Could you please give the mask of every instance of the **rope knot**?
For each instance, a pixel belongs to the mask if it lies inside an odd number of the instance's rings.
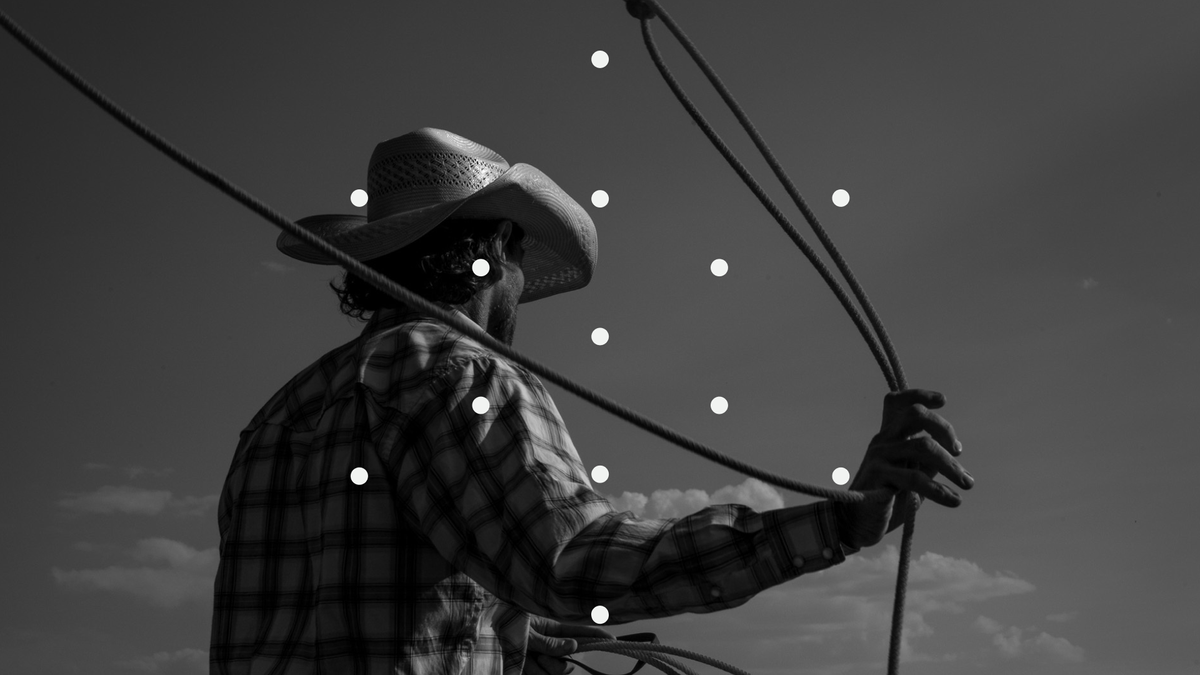
[[[656,14],[653,8],[643,0],[626,0],[626,9],[631,16],[640,20],[647,20],[655,18]]]

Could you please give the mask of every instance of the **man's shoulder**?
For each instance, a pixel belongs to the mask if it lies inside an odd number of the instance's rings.
[[[481,378],[510,380],[528,386],[541,387],[541,383],[527,368],[503,355],[494,352],[471,337],[433,318],[412,323],[410,331],[403,337],[406,341],[404,358],[411,362],[405,364],[411,379],[421,380],[430,385],[453,386],[464,378]]]
[[[267,422],[303,428],[306,420],[311,418],[324,408],[333,393],[343,389],[353,381],[353,355],[356,349],[357,340],[353,340],[327,352],[299,372],[275,392],[252,419],[246,429],[253,428]]]

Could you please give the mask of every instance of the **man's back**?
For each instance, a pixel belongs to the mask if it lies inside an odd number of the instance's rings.
[[[643,520],[614,510],[592,487],[553,402],[537,378],[435,320],[391,310],[377,313],[359,339],[329,352],[279,391],[244,430],[220,501],[221,563],[217,574],[210,659],[212,673],[380,673],[412,675],[518,675],[524,660],[530,613],[585,624],[595,604],[608,606],[613,623],[737,607],[765,588],[843,561],[829,504],[824,502],[759,514],[741,505],[719,505],[681,519]],[[352,470],[362,467],[368,478],[360,486],[351,480]],[[481,397],[489,402],[483,413],[474,407]]]
[[[478,662],[498,657],[498,646],[489,629],[475,645],[476,625],[496,598],[445,561],[425,538],[405,525],[385,463],[398,439],[373,439],[363,431],[383,429],[400,431],[432,395],[431,380],[448,364],[474,353],[470,342],[445,342],[446,327],[427,322],[403,325],[396,314],[386,323],[373,322],[368,331],[391,329],[360,348],[359,339],[333,350],[295,377],[268,402],[244,431],[220,503],[221,563],[217,576],[211,654],[215,673],[270,672],[272,664],[286,665],[286,672],[393,673],[399,663],[410,673],[458,672],[473,653]],[[353,469],[365,468],[368,478],[361,486],[349,480]],[[491,668],[472,668],[472,672],[490,672]]]

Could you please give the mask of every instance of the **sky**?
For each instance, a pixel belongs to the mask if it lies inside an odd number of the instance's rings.
[[[905,617],[903,674],[1199,674],[1195,518],[1200,311],[1200,40],[1200,4],[1193,2],[723,2],[695,0],[665,4],[737,98],[855,272],[888,330],[911,386],[941,391],[976,485],[956,510],[926,502],[917,517]],[[733,457],[798,480],[835,489],[834,469],[856,470],[879,424],[886,383],[863,340],[825,283],[676,101],[646,53],[637,23],[617,0],[286,3],[8,2],[2,10],[92,83],[170,141],[292,219],[319,213],[365,213],[350,203],[375,144],[424,126],[447,129],[542,170],[590,212],[601,247],[589,287],[521,306],[514,347],[593,389]],[[215,507],[240,431],[279,386],[324,353],[356,337],[363,326],[337,313],[333,268],[300,264],[275,250],[276,228],[158,153],[88,101],[5,33],[0,40],[3,199],[4,431],[0,658],[9,674],[205,673],[219,536]],[[762,675],[850,675],[884,673],[901,531],[833,568],[774,587],[734,610],[620,625],[616,634],[644,632]],[[609,468],[600,492],[648,517],[682,516],[712,503],[742,502],[760,510],[815,502],[813,497],[776,489],[694,456],[548,384],[585,465]],[[733,116],[660,20],[653,34],[682,85],[803,236],[820,245]],[[625,672],[627,658],[584,656],[610,672]],[[730,403],[721,416],[709,409],[716,395]],[[600,326],[611,336],[601,347],[589,337]],[[729,264],[722,278],[709,271],[716,258]]]

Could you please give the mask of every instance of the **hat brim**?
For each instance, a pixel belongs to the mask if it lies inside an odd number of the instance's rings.
[[[400,249],[416,241],[452,216],[458,219],[510,219],[525,231],[523,270],[526,285],[519,302],[526,303],[584,287],[590,282],[597,260],[597,239],[594,225],[586,211],[549,178],[535,167],[520,163],[513,166],[493,182],[467,198],[371,221],[362,216],[337,214],[311,216],[296,222],[359,261],[371,260]],[[289,257],[314,264],[338,264],[336,260],[291,234],[284,232],[276,239],[279,250]]]

